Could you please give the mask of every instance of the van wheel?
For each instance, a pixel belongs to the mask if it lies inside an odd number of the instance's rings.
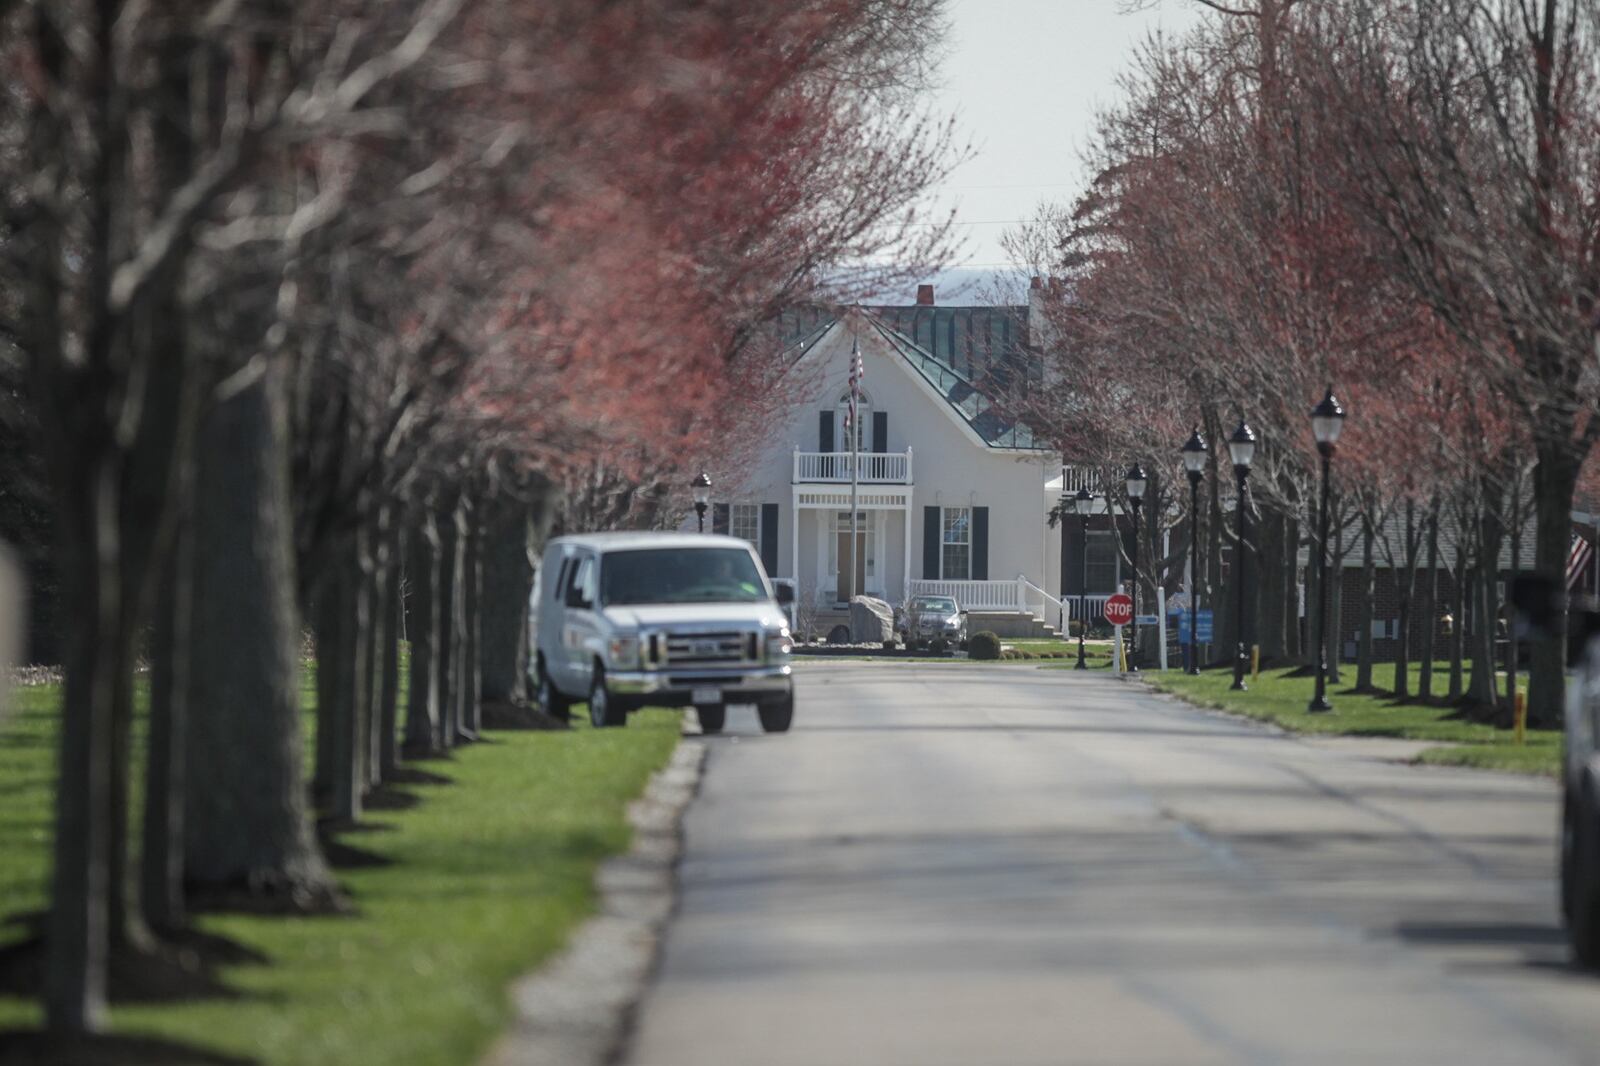
[[[794,698],[792,693],[780,700],[758,704],[758,714],[764,733],[783,733],[788,731],[792,723],[794,707]]]
[[[569,721],[571,717],[570,705],[572,701],[560,693],[544,668],[541,660],[538,672],[538,684],[536,700],[541,710],[550,717],[563,721]]]
[[[604,670],[597,662],[595,667],[589,695],[588,703],[591,725],[596,729],[625,726],[627,721],[626,708],[609,691],[605,683]]]
[[[1584,774],[1583,782],[1571,807],[1563,833],[1562,880],[1564,908],[1574,957],[1581,965],[1600,968],[1600,782],[1591,770]]]
[[[726,703],[717,703],[716,704],[698,705],[695,709],[700,725],[703,734],[712,735],[721,733],[725,727],[726,715]]]

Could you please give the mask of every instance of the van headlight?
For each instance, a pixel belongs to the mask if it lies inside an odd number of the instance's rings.
[[[613,668],[622,670],[637,669],[639,664],[639,639],[633,636],[616,636],[609,641],[609,657]]]
[[[765,639],[766,649],[766,657],[770,660],[787,658],[791,654],[793,646],[792,636],[787,626],[767,630]]]

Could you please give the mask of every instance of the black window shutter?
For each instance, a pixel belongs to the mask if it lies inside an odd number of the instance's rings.
[[[712,532],[719,534],[727,534],[730,529],[730,504],[713,504],[713,513]]]
[[[871,413],[873,421],[872,430],[872,452],[881,454],[888,452],[888,414],[884,411],[876,411]]]
[[[763,565],[769,576],[776,574],[778,561],[778,540],[779,508],[777,503],[764,503],[761,508],[760,527],[760,554]]]
[[[818,450],[825,453],[834,451],[834,411],[821,411],[819,421],[819,443]]]
[[[936,506],[924,506],[923,553],[923,575],[925,580],[936,580],[940,579],[941,549],[941,539],[940,508]]]
[[[974,507],[973,512],[971,574],[973,580],[988,581],[989,507]]]

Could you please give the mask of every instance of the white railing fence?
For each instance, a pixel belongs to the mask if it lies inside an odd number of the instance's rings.
[[[1092,625],[1103,622],[1103,610],[1105,602],[1109,599],[1111,594],[1086,595],[1081,597],[1070,594],[1065,599],[1066,614],[1069,619],[1074,620],[1086,616]]]
[[[931,580],[912,580],[910,592],[912,596],[923,595],[948,596],[954,598],[961,609],[981,611],[1022,611],[1026,609],[1019,591],[1019,581]]]
[[[862,484],[911,484],[914,457],[911,449],[893,453],[809,452],[795,451],[793,461],[793,482],[850,483],[853,465],[860,471],[856,481]]]
[[[1092,468],[1069,466],[1065,468],[1065,482],[1063,491],[1068,494],[1074,494],[1081,489],[1086,489],[1092,493],[1098,493],[1100,489],[1098,471]]]

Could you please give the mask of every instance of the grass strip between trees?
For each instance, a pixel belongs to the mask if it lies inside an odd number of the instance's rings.
[[[198,917],[198,929],[259,960],[220,967],[221,995],[156,1003],[112,999],[113,1038],[150,1037],[180,1047],[268,1064],[460,1064],[475,1061],[510,1019],[506,985],[562,947],[573,928],[595,910],[595,867],[631,842],[625,807],[672,755],[681,731],[678,712],[651,710],[634,714],[627,729],[593,731],[580,721],[571,732],[494,732],[442,759],[408,764],[407,784],[384,789],[358,830],[337,835],[328,850],[352,909],[347,915],[309,918],[220,913]],[[0,956],[30,932],[16,919],[44,908],[50,864],[52,792],[59,687],[43,686],[15,691],[14,716],[0,728]],[[37,1003],[0,987],[0,1034],[39,1026],[43,1012]]]
[[[1517,746],[1512,730],[1468,719],[1455,707],[1396,701],[1391,695],[1395,670],[1393,663],[1374,666],[1374,683],[1385,690],[1376,694],[1357,694],[1347,687],[1354,669],[1343,671],[1344,684],[1328,686],[1328,697],[1335,710],[1315,715],[1306,709],[1314,689],[1314,678],[1288,670],[1265,670],[1242,692],[1231,691],[1232,670],[1213,669],[1194,677],[1177,670],[1145,672],[1145,678],[1155,687],[1190,702],[1270,722],[1297,733],[1394,738],[1437,742],[1442,746],[1425,750],[1416,761],[1434,765],[1454,765],[1553,776],[1558,774],[1561,754],[1561,731],[1527,729],[1525,745]],[[1412,692],[1416,687],[1417,666],[1410,669]],[[1436,665],[1435,684],[1438,688],[1444,676]]]

